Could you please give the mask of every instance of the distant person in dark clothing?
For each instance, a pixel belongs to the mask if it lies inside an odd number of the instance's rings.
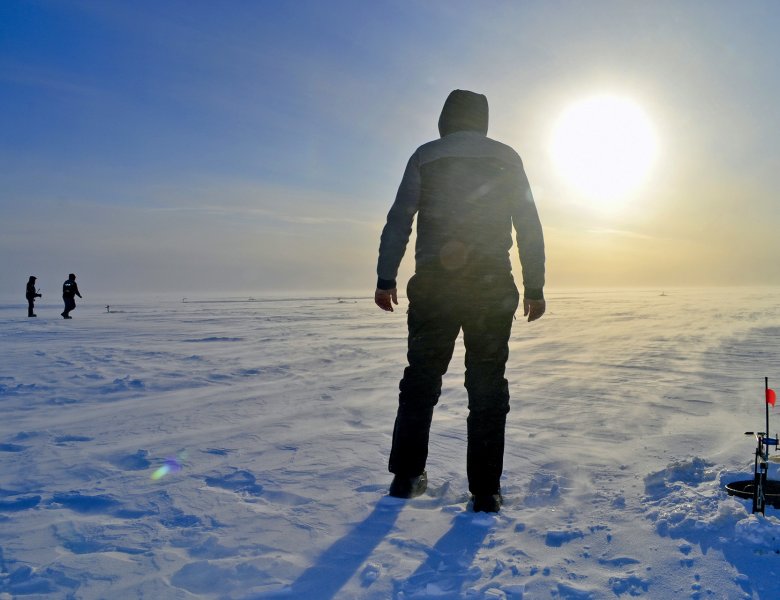
[[[76,308],[75,296],[82,298],[75,280],[76,280],[76,274],[71,273],[63,285],[63,297],[65,308],[61,314],[64,319],[71,319],[69,313]]]
[[[520,297],[511,272],[509,252],[514,228],[522,267],[524,315],[532,322],[544,314],[545,255],[542,228],[521,159],[512,148],[487,137],[488,105],[485,95],[455,89],[446,100],[439,121],[440,138],[420,146],[410,158],[381,236],[375,304],[389,312],[397,302],[396,277],[417,214],[416,272],[408,283],[408,364],[402,377],[388,470],[395,475],[388,494],[408,499],[424,493],[427,485],[426,463],[432,417],[457,337],[462,329],[465,348],[465,385],[468,394],[467,443],[467,474],[474,512],[498,512],[502,502],[500,483],[503,466],[506,415],[509,410],[509,391],[505,373],[510,332]]]
[[[26,298],[28,302],[28,317],[38,317],[34,312],[34,305],[35,299],[43,296],[36,289],[36,276],[30,276],[26,288]]]

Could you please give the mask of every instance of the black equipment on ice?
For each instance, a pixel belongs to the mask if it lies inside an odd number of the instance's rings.
[[[768,387],[768,377],[765,377],[766,415],[766,427],[764,432],[745,432],[745,435],[755,436],[757,443],[754,462],[754,478],[750,480],[745,480],[733,482],[726,485],[727,494],[743,498],[752,498],[752,512],[764,514],[767,503],[775,508],[780,508],[780,482],[767,478],[769,462],[780,462],[780,455],[776,454],[770,457],[770,446],[774,446],[777,452],[779,443],[778,434],[770,438],[769,429],[769,404],[775,405],[775,392]]]

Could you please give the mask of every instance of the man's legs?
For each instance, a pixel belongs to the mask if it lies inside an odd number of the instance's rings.
[[[519,302],[519,296],[513,281],[501,278],[501,282],[474,290],[472,303],[463,324],[466,368],[465,383],[469,399],[467,469],[470,492],[476,496],[498,494],[500,490],[500,478],[502,473],[506,416],[509,410],[509,396],[508,383],[504,376],[508,352],[508,342],[515,312]]]
[[[429,434],[434,407],[437,403],[441,392],[442,377],[446,372],[460,328],[450,300],[442,291],[442,284],[421,278],[416,274],[409,283],[407,291],[409,299],[408,324],[408,364],[400,384],[399,404],[394,430],[389,465],[389,471],[399,476],[413,477],[423,473],[427,459]]]
[[[75,307],[75,300],[71,298],[63,298],[64,300],[65,308],[62,314],[63,318],[67,319],[71,318],[69,314]]]
[[[32,317],[36,316],[34,313],[34,298],[28,298],[30,297],[27,298],[28,302],[28,317]]]

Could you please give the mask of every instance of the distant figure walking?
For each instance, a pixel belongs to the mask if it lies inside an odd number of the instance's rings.
[[[467,443],[467,474],[473,512],[498,512],[502,502],[500,483],[503,466],[506,415],[509,410],[509,391],[505,373],[510,332],[520,297],[511,272],[509,252],[512,245],[512,227],[516,231],[524,284],[523,307],[529,322],[544,315],[545,256],[542,228],[521,159],[512,148],[487,137],[488,105],[485,95],[455,89],[446,100],[438,123],[441,138],[420,146],[410,158],[381,236],[375,304],[389,312],[397,302],[396,276],[417,214],[416,271],[408,283],[408,364],[402,377],[388,470],[395,475],[388,494],[407,499],[424,493],[427,485],[426,462],[433,411],[441,392],[442,379],[453,353],[455,341],[462,329],[465,348],[465,385],[468,394]]]
[[[71,319],[69,313],[76,308],[75,296],[82,298],[75,280],[76,280],[76,274],[71,273],[63,285],[63,299],[65,308],[61,316],[65,319]]]
[[[43,296],[36,289],[36,276],[30,276],[26,288],[26,298],[28,302],[28,317],[38,317],[34,312],[34,306],[35,298],[39,298]]]

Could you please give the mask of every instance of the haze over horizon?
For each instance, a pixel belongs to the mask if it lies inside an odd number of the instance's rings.
[[[379,235],[407,160],[416,147],[438,136],[437,120],[446,95],[455,87],[486,93],[491,109],[489,136],[514,147],[524,160],[546,235],[548,288],[780,285],[777,191],[780,187],[780,154],[771,132],[780,130],[780,39],[780,5],[774,2],[587,2],[501,3],[443,2],[228,2],[11,2],[0,4],[0,278],[4,292],[23,299],[22,284],[34,273],[51,301],[69,272],[77,272],[85,297],[110,292],[200,293],[344,290],[373,292]],[[607,203],[571,183],[552,157],[553,132],[567,108],[600,94],[628,99],[645,114],[657,139],[657,150],[638,183]],[[413,269],[413,239],[403,263],[401,287]]]

